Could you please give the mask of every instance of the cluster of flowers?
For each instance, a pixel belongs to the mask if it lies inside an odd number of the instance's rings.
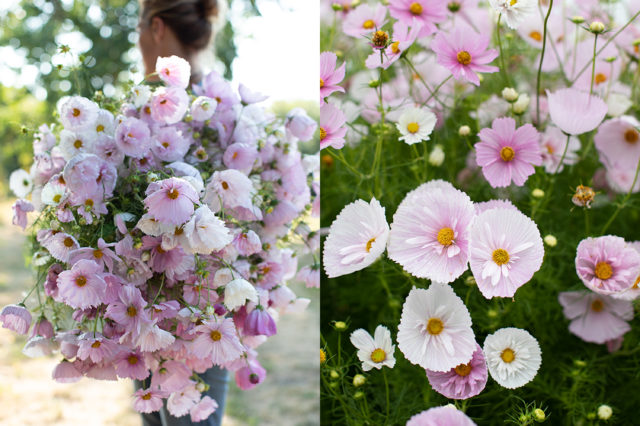
[[[176,56],[157,59],[156,73],[163,83],[154,88],[145,84],[133,87],[123,102],[107,110],[87,98],[75,96],[62,99],[58,108],[62,128],[42,126],[34,138],[34,163],[29,173],[21,169],[11,174],[11,188],[20,199],[14,204],[14,224],[26,228],[28,211],[40,211],[33,228],[33,264],[39,268],[40,278],[30,293],[38,294],[38,303],[33,309],[36,319],[23,352],[29,356],[47,355],[58,349],[63,358],[52,373],[57,382],[75,382],[84,376],[102,380],[150,378],[150,386],[134,392],[134,407],[141,412],[159,411],[166,397],[169,412],[176,417],[190,414],[193,421],[205,419],[217,408],[217,402],[201,393],[209,387],[197,375],[216,365],[234,371],[238,386],[248,390],[263,381],[267,373],[258,360],[257,347],[275,333],[279,314],[304,310],[310,300],[298,297],[285,283],[295,277],[313,287],[320,285],[318,265],[299,266],[292,243],[303,244],[315,256],[320,239],[307,222],[319,213],[319,165],[317,156],[300,154],[298,140],[310,141],[318,125],[298,108],[281,121],[256,104],[266,98],[240,85],[239,95],[214,71],[189,93],[190,65]],[[24,335],[29,332],[32,318],[25,301],[5,307],[0,314],[2,325]]]

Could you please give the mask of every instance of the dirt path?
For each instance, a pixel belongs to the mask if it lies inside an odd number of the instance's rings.
[[[139,417],[131,407],[132,385],[130,381],[109,382],[84,379],[74,384],[58,384],[51,379],[51,372],[58,361],[57,357],[34,359],[26,358],[21,352],[26,339],[0,327],[0,425],[40,426],[44,425],[69,426],[135,426],[140,425]],[[249,391],[241,391],[232,382],[223,426],[254,425],[302,426],[319,424],[319,383],[317,350],[319,343],[319,292],[314,289],[306,289],[297,283],[292,286],[299,295],[313,299],[311,305],[305,313],[285,316],[278,324],[278,333],[260,348],[260,359],[269,374],[261,385]],[[24,265],[23,254],[24,237],[19,228],[11,225],[11,202],[0,201],[0,307],[20,300],[23,292],[31,287],[34,277]]]

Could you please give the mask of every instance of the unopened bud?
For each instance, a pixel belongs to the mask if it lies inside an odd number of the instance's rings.
[[[594,21],[589,25],[589,29],[592,33],[597,34],[599,34],[605,31],[605,27],[603,23],[599,21]]]
[[[366,380],[365,376],[360,374],[356,374],[353,379],[353,384],[356,388],[365,384]]]
[[[580,24],[585,22],[585,18],[581,16],[577,15],[571,18],[571,22],[572,22],[575,24]]]
[[[460,136],[467,136],[470,134],[471,130],[469,126],[465,125],[464,125],[460,127],[458,132]]]
[[[532,196],[535,198],[540,198],[544,197],[545,194],[543,190],[538,188],[535,188],[532,192]]]
[[[433,166],[437,167],[443,164],[445,158],[445,154],[443,150],[441,145],[435,145],[434,148],[430,154],[428,160],[429,164]]]
[[[335,321],[334,324],[335,329],[339,331],[343,331],[347,329],[347,325],[345,322],[341,321]]]
[[[550,247],[555,247],[557,244],[557,238],[553,235],[549,234],[544,237],[544,243]]]
[[[544,422],[546,420],[546,416],[545,412],[541,409],[540,408],[536,408],[533,412],[533,416],[536,421],[542,423],[540,422]]]
[[[612,415],[612,408],[609,406],[604,404],[600,406],[599,405],[597,415],[598,413],[598,418],[602,420],[608,420]]]
[[[501,94],[502,94],[503,99],[504,99],[509,102],[515,102],[518,98],[519,94],[516,90],[510,87],[507,87],[503,89]]]
[[[524,113],[527,109],[530,103],[530,97],[525,93],[521,94],[520,94],[517,100],[513,105],[513,112],[518,115],[520,115]]]

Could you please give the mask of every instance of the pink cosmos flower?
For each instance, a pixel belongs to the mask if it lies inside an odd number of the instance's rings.
[[[397,209],[391,227],[388,248],[389,257],[401,265],[408,272],[415,276],[445,283],[452,282],[466,270],[469,253],[469,228],[475,216],[474,204],[466,194],[452,187],[442,187],[432,184],[422,186],[408,194]]]
[[[69,258],[69,263],[73,265],[80,259],[86,259],[91,260],[104,267],[111,273],[115,262],[121,261],[111,248],[115,245],[114,243],[108,244],[101,238],[99,238],[97,244],[97,248],[87,247],[77,249],[71,252]]]
[[[150,374],[144,358],[140,352],[136,351],[122,351],[114,361],[117,375],[122,378],[128,378],[140,380],[146,379]]]
[[[167,400],[167,409],[173,416],[180,417],[188,413],[191,408],[200,400],[201,394],[195,387],[195,382],[191,382],[189,385],[178,391],[172,393]]]
[[[82,360],[89,358],[95,363],[99,363],[103,361],[110,361],[120,350],[120,346],[113,341],[99,333],[95,332],[88,332],[79,337],[78,346],[77,357]]]
[[[189,98],[186,92],[183,88],[175,87],[160,87],[155,92],[151,100],[151,116],[156,122],[168,125],[178,123],[184,116],[189,106]]]
[[[604,118],[608,110],[607,104],[602,99],[597,96],[571,88],[557,90],[553,93],[547,92],[549,112],[552,122],[562,130],[565,134],[576,135],[589,132],[597,127]]]
[[[153,144],[151,148],[152,151],[160,160],[170,162],[183,160],[182,159],[189,149],[191,141],[189,138],[184,137],[181,131],[175,127],[168,126],[158,129],[153,136]]]
[[[275,335],[277,332],[276,324],[274,320],[268,312],[268,311],[261,306],[257,306],[254,310],[249,313],[246,318],[244,324],[244,334],[250,336],[255,336],[259,335],[270,336]]]
[[[117,181],[118,175],[116,167],[110,163],[93,154],[79,154],[72,158],[65,166],[63,172],[63,179],[69,191],[77,196],[100,193],[107,197],[111,197]]]
[[[516,129],[516,123],[514,119],[507,117],[494,119],[492,127],[483,129],[478,133],[481,141],[475,144],[477,164],[482,167],[483,174],[493,188],[506,187],[512,182],[518,186],[523,186],[528,177],[535,173],[534,165],[538,166],[542,164],[542,159],[538,142],[539,135],[536,129],[528,123]]]
[[[345,141],[344,137],[346,134],[347,130],[345,126],[346,119],[343,112],[332,104],[324,103],[320,109],[320,148],[323,149],[330,146],[336,149],[341,149],[344,145]]]
[[[104,135],[100,135],[97,139],[95,144],[94,149],[95,154],[104,160],[116,166],[120,165],[124,161],[125,155],[119,148],[114,138],[110,136]]]
[[[215,365],[222,365],[237,358],[244,352],[244,348],[240,342],[236,334],[236,328],[231,318],[225,318],[212,321],[206,321],[203,325],[197,326],[195,330],[199,333],[193,342],[192,351],[198,358],[206,358],[210,357]]]
[[[194,212],[194,203],[199,203],[199,197],[193,186],[185,180],[180,178],[173,177],[156,182],[150,184],[145,192],[147,196],[144,201],[145,206],[149,212],[157,221],[168,224],[177,225],[181,225],[189,220]]]
[[[498,57],[498,52],[494,49],[487,50],[489,42],[489,36],[476,33],[475,31],[466,25],[459,25],[448,34],[441,32],[438,33],[431,44],[431,47],[437,55],[437,62],[451,71],[456,80],[466,80],[477,86],[481,83],[476,72],[485,72],[490,73],[497,72],[500,68],[493,66],[486,65]]]
[[[476,350],[473,354],[471,361],[467,363],[459,365],[446,372],[441,372],[426,370],[426,374],[430,384],[436,391],[448,398],[455,399],[466,399],[478,395],[485,388],[488,377],[488,371],[486,361],[481,347],[477,345]]]
[[[586,286],[594,292],[606,295],[620,293],[632,287],[636,278],[640,273],[640,254],[620,237],[608,235],[600,237],[583,239],[579,244],[575,261],[577,274]]]
[[[325,103],[324,99],[332,93],[338,91],[344,93],[345,89],[337,85],[344,79],[345,73],[346,62],[341,65],[340,67],[336,68],[337,57],[335,53],[331,52],[322,52],[320,56],[320,101],[321,107]]]
[[[198,403],[191,407],[190,411],[190,417],[192,422],[200,422],[206,420],[218,407],[218,403],[206,394]]]
[[[393,42],[386,47],[382,56],[378,50],[374,50],[373,54],[370,54],[365,63],[367,67],[371,69],[379,67],[386,69],[399,59],[403,52],[407,50],[415,41],[422,28],[422,24],[415,19],[412,24],[411,28],[405,23],[401,21],[397,21],[393,27]]]
[[[44,317],[40,317],[34,324],[34,326],[30,334],[31,337],[40,336],[49,339],[53,338],[54,334],[53,327],[51,323]]]
[[[258,155],[258,153],[255,146],[242,143],[233,143],[227,147],[223,156],[223,163],[229,168],[239,170],[248,175],[256,162]]]
[[[296,279],[299,281],[304,282],[307,288],[320,288],[320,269],[319,265],[309,265],[301,268],[296,275]]]
[[[135,338],[141,331],[143,323],[149,322],[148,314],[144,309],[147,303],[141,294],[140,290],[136,287],[132,285],[124,285],[119,288],[118,300],[109,304],[105,312],[105,316],[113,320],[120,325],[133,332]]]
[[[285,127],[291,134],[302,141],[306,141],[310,140],[316,130],[317,126],[316,121],[309,117],[304,109],[298,107],[293,109],[288,113]]]
[[[466,414],[458,410],[452,405],[448,405],[444,406],[431,408],[413,416],[409,420],[405,426],[476,426],[476,423],[471,420]]]
[[[632,116],[623,116],[603,122],[593,139],[600,155],[601,162],[609,169],[616,163],[618,168],[622,168],[634,172],[640,158],[640,134],[638,130],[640,127],[640,122]]]
[[[367,4],[362,4],[346,16],[343,22],[343,32],[350,36],[360,38],[380,28],[384,25],[387,11],[385,6],[378,4],[374,7],[372,7]]]
[[[167,395],[163,392],[152,388],[146,389],[138,389],[133,395],[134,399],[133,403],[133,407],[137,412],[144,413],[149,413],[160,410],[163,405],[163,398]]]
[[[559,174],[563,169],[564,165],[571,165],[576,163],[578,159],[578,152],[581,146],[579,139],[575,137],[569,137],[569,143],[562,165],[559,164],[567,142],[567,138],[560,129],[551,125],[546,128],[545,133],[540,135],[540,147],[542,159],[542,163],[547,173],[555,173],[557,169]]]
[[[241,207],[261,215],[259,210],[253,206],[253,200],[256,194],[252,181],[245,175],[239,171],[234,169],[228,169],[221,171],[216,171],[211,178],[211,180],[207,186],[204,199],[213,212],[218,212],[222,207],[229,208],[234,208]]]
[[[25,306],[12,304],[4,307],[0,313],[0,320],[2,323],[3,328],[9,329],[19,334],[26,334],[30,328],[31,322],[31,315]]]
[[[247,232],[238,232],[234,238],[233,242],[234,246],[240,255],[247,256],[260,252],[262,249],[262,244],[259,235],[252,230],[248,230]]]
[[[187,243],[185,249],[191,253],[209,254],[214,251],[222,250],[226,246],[232,242],[232,236],[222,220],[221,220],[211,211],[207,205],[201,205],[195,212],[192,218],[184,225],[183,229],[184,237]]]
[[[139,159],[144,157],[149,151],[151,147],[151,143],[149,126],[142,120],[132,117],[127,117],[120,123],[116,129],[115,136],[116,145],[125,155]]]
[[[446,21],[447,15],[447,1],[443,0],[391,0],[389,3],[389,10],[391,16],[408,25],[412,25],[414,19],[422,24],[422,29],[418,37],[425,37],[437,32],[436,24]]]
[[[155,70],[161,80],[169,86],[175,86],[183,89],[187,88],[189,82],[191,69],[189,62],[182,58],[174,55],[167,57],[158,57],[156,64]]]
[[[58,292],[59,296],[65,303],[74,308],[84,309],[97,306],[102,303],[106,289],[106,284],[102,276],[103,267],[90,260],[81,259],[72,266],[71,270],[61,272],[58,276]]]
[[[54,258],[62,262],[67,263],[71,252],[79,248],[79,244],[76,239],[72,236],[63,232],[58,232],[53,234],[48,238],[40,242],[49,252]]]
[[[22,199],[18,199],[12,206],[13,213],[12,224],[20,227],[24,230],[27,224],[27,212],[31,212],[34,211],[34,206],[29,201]]]
[[[157,319],[152,321],[142,323],[142,328],[138,337],[135,341],[135,346],[144,352],[155,352],[167,348],[174,343],[175,339],[172,333],[161,328],[156,324],[158,320]]]
[[[587,342],[603,344],[608,341],[620,338],[631,329],[627,321],[633,320],[634,312],[632,302],[625,300],[619,300],[612,297],[597,294],[587,291],[559,292],[559,301],[562,306],[565,317],[570,320],[569,331]]]
[[[217,106],[217,102],[215,99],[209,98],[205,96],[200,96],[194,100],[191,106],[191,114],[194,120],[199,121],[205,121],[211,119],[216,110]]]
[[[82,375],[74,365],[74,364],[65,359],[63,359],[54,369],[52,372],[52,377],[56,382],[61,383],[73,383],[79,381],[82,377]]]
[[[193,258],[185,253],[181,247],[177,247],[169,250],[162,248],[162,239],[149,236],[143,236],[142,241],[142,250],[149,250],[150,258],[147,263],[154,272],[165,273],[170,280],[182,276],[193,268],[194,264]]]
[[[240,99],[231,86],[221,75],[214,71],[212,71],[203,78],[201,91],[197,86],[193,90],[199,95],[205,95],[210,98],[215,99],[217,103],[217,111],[222,111],[231,110],[236,105],[240,103]]]
[[[253,388],[264,380],[267,374],[265,370],[256,359],[249,359],[248,365],[236,370],[235,375],[235,381],[239,388],[243,390],[248,390]]]
[[[240,83],[238,87],[238,92],[240,96],[241,101],[244,105],[248,105],[258,103],[268,99],[268,96],[255,91],[250,90],[248,87],[241,83]]]
[[[518,210],[509,200],[505,199],[495,199],[490,201],[475,203],[474,205],[477,215],[478,215],[487,210],[498,208],[504,208],[509,209]]]
[[[189,379],[193,372],[182,362],[174,360],[167,360],[162,363],[152,376],[151,383],[151,388],[158,388],[166,392],[173,392],[178,391],[189,385],[190,381]]]
[[[511,209],[498,208],[485,211],[477,216],[470,233],[470,267],[479,288],[484,297],[489,299],[493,297],[512,297],[518,288],[529,281],[533,275],[541,266],[544,253],[543,243],[538,229],[535,223],[519,211]]]
[[[82,131],[93,125],[98,116],[99,109],[98,105],[86,98],[79,96],[69,97],[60,107],[60,119],[65,129],[72,131]]]

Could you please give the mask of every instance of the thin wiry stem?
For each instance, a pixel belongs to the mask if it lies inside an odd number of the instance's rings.
[[[553,5],[553,0],[550,0],[549,7],[544,21],[543,36],[543,41],[541,55],[537,74],[536,91],[536,121],[540,126],[540,90],[542,67],[545,53],[547,37],[547,27],[548,21]]]

